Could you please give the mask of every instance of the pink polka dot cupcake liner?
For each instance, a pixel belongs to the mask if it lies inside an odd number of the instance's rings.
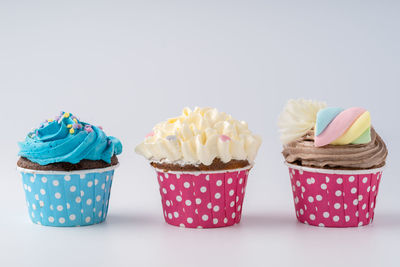
[[[214,228],[230,226],[240,223],[244,197],[248,174],[251,166],[246,168],[222,171],[198,172],[165,172],[162,170],[156,169],[160,190],[164,218],[167,223],[176,226],[191,228]]]
[[[374,216],[374,211],[383,168],[367,170],[349,171],[351,170],[332,170],[303,167],[287,163],[292,187],[296,216],[299,221],[306,224],[323,227],[355,227],[364,226],[372,223]]]

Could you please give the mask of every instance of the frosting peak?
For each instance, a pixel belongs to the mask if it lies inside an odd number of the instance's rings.
[[[100,126],[94,126],[84,122],[79,121],[78,118],[69,113],[61,112],[61,114],[54,119],[50,119],[41,124],[39,128],[34,130],[27,135],[25,141],[19,143],[20,150],[19,155],[28,159],[41,165],[46,165],[51,163],[64,162],[68,162],[74,164],[79,163],[82,159],[93,160],[102,160],[111,164],[111,156],[122,153],[122,144],[117,138],[106,135]]]
[[[193,111],[189,108],[184,108],[181,115],[156,125],[151,133],[147,134],[145,140],[136,147],[135,151],[152,161],[180,162],[184,164],[199,164],[210,165],[215,158],[220,158],[222,162],[226,163],[233,159],[238,160],[247,160],[251,163],[255,159],[258,149],[261,144],[261,139],[258,135],[253,135],[249,130],[246,122],[234,120],[231,116],[214,108],[202,108],[196,107]]]

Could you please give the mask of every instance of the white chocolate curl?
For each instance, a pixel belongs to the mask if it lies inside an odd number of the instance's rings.
[[[305,135],[308,131],[312,129],[315,125],[318,111],[326,107],[326,103],[309,100],[299,99],[295,100],[291,99],[293,100],[289,100],[279,118],[278,124],[280,135],[281,142],[285,144],[289,143],[298,139]]]
[[[215,158],[219,158],[222,162],[226,163],[233,159],[238,160],[247,160],[252,164],[261,144],[261,137],[252,134],[249,130],[246,122],[234,120],[231,116],[216,109],[212,108],[200,108],[196,107],[193,111],[188,108],[184,109],[181,116],[169,119],[166,121],[158,124],[153,128],[153,132],[146,137],[144,141],[136,147],[135,151],[151,161],[163,161],[197,165],[201,163],[210,166]]]

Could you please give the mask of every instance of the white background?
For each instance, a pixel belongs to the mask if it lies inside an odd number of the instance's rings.
[[[14,1],[0,0],[0,112],[1,116],[0,147],[1,176],[0,193],[0,266],[280,266],[399,266],[400,208],[398,166],[399,158],[400,38],[400,5],[394,1],[104,1]],[[370,110],[374,126],[387,143],[390,153],[380,189],[375,220],[372,226],[352,229],[327,229],[307,226],[296,222],[288,174],[283,162],[276,124],[279,113],[288,99],[299,97],[326,100],[330,106],[362,106]],[[155,174],[144,159],[134,153],[134,148],[155,123],[179,114],[184,106],[214,106],[249,124],[250,129],[264,138],[255,166],[250,175],[241,224],[230,228],[207,230],[182,229],[164,224]],[[15,170],[19,141],[43,120],[57,115],[62,110],[72,112],[85,121],[103,126],[107,134],[120,138],[125,147],[115,176],[108,219],[101,225],[77,228],[54,228],[35,225],[29,221],[20,177]]]

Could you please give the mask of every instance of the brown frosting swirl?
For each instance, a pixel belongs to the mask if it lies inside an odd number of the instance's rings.
[[[292,142],[284,146],[282,153],[284,155],[286,162],[303,166],[330,169],[354,169],[358,170],[363,169],[370,169],[384,166],[388,152],[385,144],[381,137],[371,127],[371,142],[364,144],[359,144],[355,145],[351,144],[347,145],[328,145],[321,147],[314,147],[314,130],[311,130],[300,139]]]

